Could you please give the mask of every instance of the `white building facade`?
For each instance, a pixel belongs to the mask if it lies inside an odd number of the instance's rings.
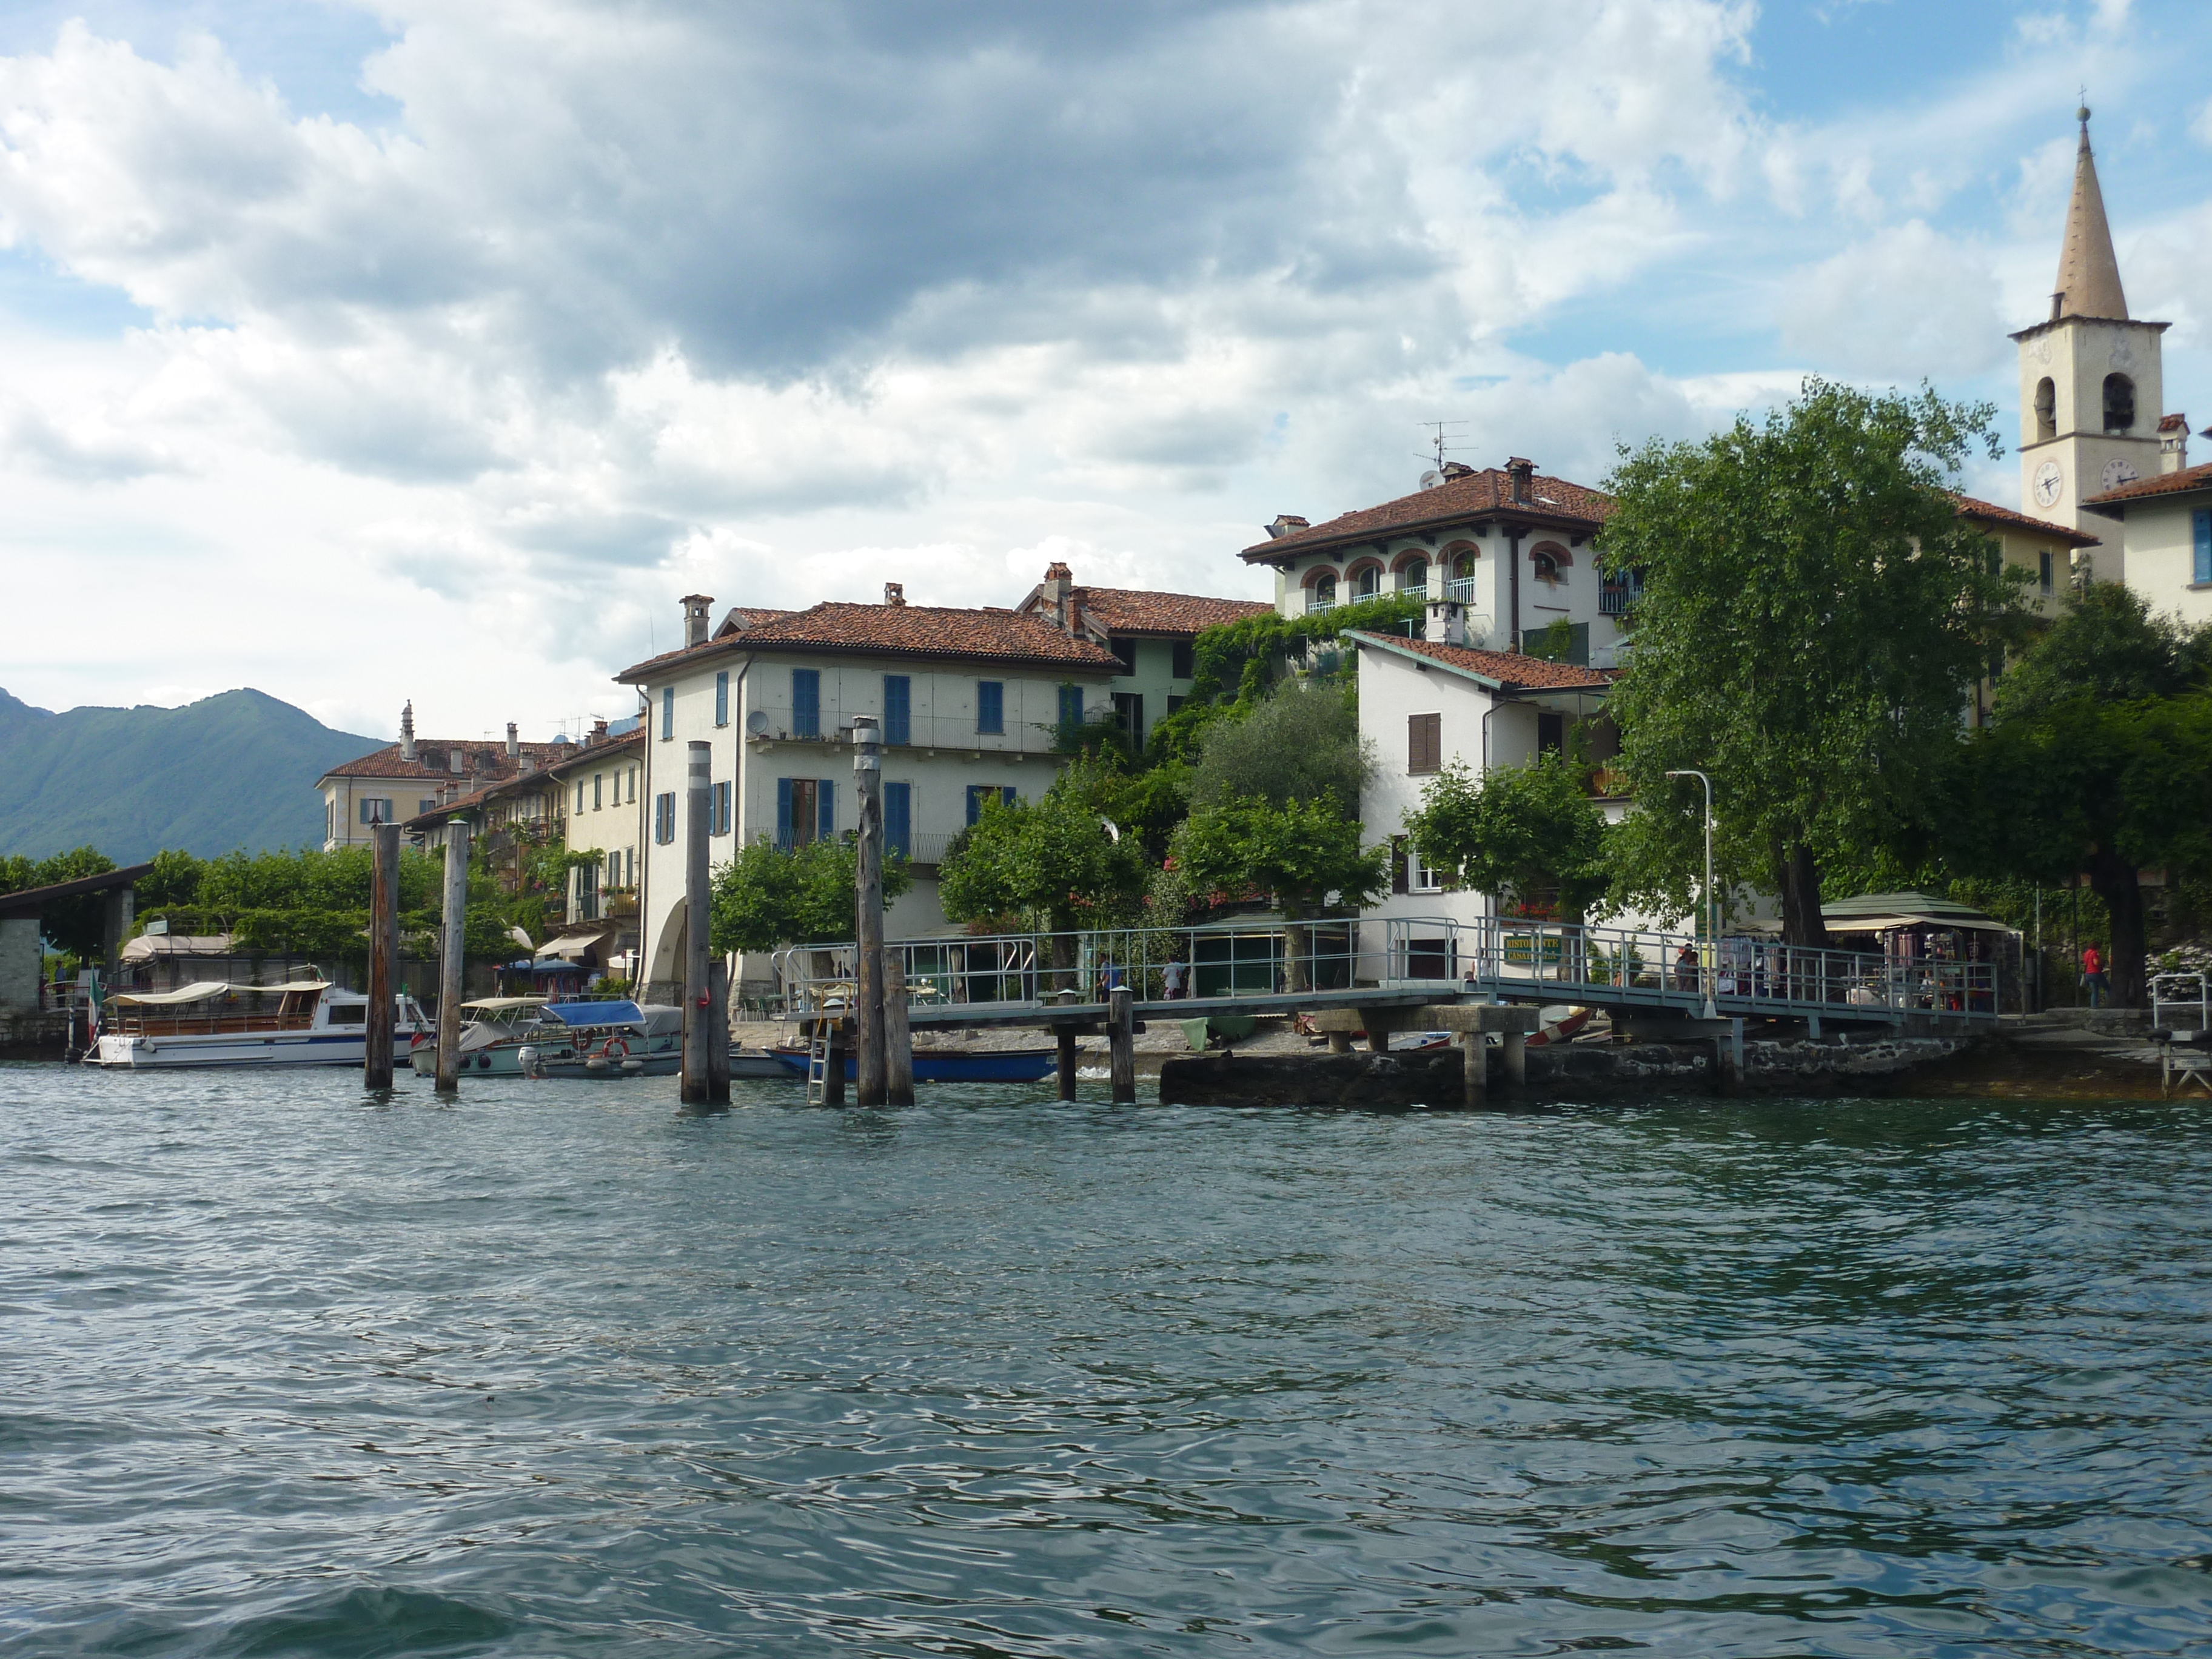
[[[709,636],[708,598],[686,599],[686,647],[631,668],[617,678],[645,694],[642,798],[646,831],[637,888],[646,994],[665,1000],[676,992],[684,948],[689,744],[705,741],[711,750],[710,869],[726,864],[739,846],[764,838],[788,847],[846,833],[854,827],[852,725],[863,714],[879,722],[886,847],[904,852],[915,876],[914,889],[889,908],[887,935],[908,939],[945,931],[935,875],[947,845],[990,799],[1035,799],[1048,787],[1064,761],[1054,747],[1062,720],[1091,718],[1109,708],[1106,688],[1122,666],[1111,653],[1037,617],[1002,611],[907,606],[893,588],[882,605],[830,603],[793,613],[735,611]],[[734,981],[750,995],[767,990],[768,961],[743,959]]]

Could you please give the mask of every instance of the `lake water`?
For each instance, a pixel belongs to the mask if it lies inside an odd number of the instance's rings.
[[[1255,1654],[2079,1655],[2212,1652],[2212,1118],[2205,1105],[1820,1101],[1403,1116],[1050,1105],[1024,1090],[946,1090],[901,1114],[805,1110],[785,1085],[757,1085],[727,1116],[678,1116],[672,1079],[477,1085],[452,1109],[417,1085],[373,1103],[351,1074],[138,1077],[0,1066],[0,1650],[39,1655]]]

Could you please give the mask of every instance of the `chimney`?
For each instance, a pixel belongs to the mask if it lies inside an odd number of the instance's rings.
[[[595,718],[586,742],[594,746],[604,744],[608,736],[609,722],[604,718]]]
[[[1510,483],[1510,499],[1514,505],[1528,505],[1533,498],[1532,479],[1534,463],[1524,458],[1512,457],[1507,460],[1506,469]]]
[[[527,775],[535,770],[536,762],[532,757],[526,755],[521,755],[517,757],[517,767],[518,775]]]
[[[507,724],[505,750],[507,756],[511,759],[520,757],[521,751],[519,738],[519,727],[516,722],[510,721]]]
[[[1428,602],[1425,610],[1424,639],[1429,642],[1465,647],[1468,644],[1465,605],[1460,600],[1432,599]]]
[[[695,594],[684,597],[682,602],[684,616],[684,642],[686,649],[707,643],[710,633],[709,615],[714,600],[710,596]]]
[[[1462,462],[1446,460],[1440,470],[1442,477],[1448,481],[1473,476],[1475,469]]]
[[[411,698],[404,707],[400,726],[400,757],[403,761],[412,763],[417,760],[417,755],[411,702]]]
[[[1279,539],[1310,528],[1310,521],[1303,516],[1290,514],[1279,514],[1274,520],[1264,527],[1271,539]]]
[[[902,582],[887,582],[884,588],[884,604],[887,606],[903,607],[906,604]]]
[[[1048,565],[1043,578],[1042,587],[1044,596],[1052,607],[1054,623],[1064,631],[1073,631],[1073,621],[1072,608],[1072,570],[1065,562],[1056,561]]]
[[[2159,423],[2160,449],[2160,465],[2161,473],[2174,473],[2186,469],[2189,432],[2185,415],[2174,414],[2164,416]]]

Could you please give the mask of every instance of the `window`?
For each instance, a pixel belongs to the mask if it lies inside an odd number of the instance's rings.
[[[1002,733],[1004,730],[1004,687],[1002,682],[978,681],[976,690],[976,729],[979,733]]]
[[[731,783],[726,781],[713,784],[710,805],[710,835],[720,836],[731,832]]]
[[[818,738],[821,734],[820,714],[820,674],[818,670],[794,668],[792,672],[792,733],[797,738]]]
[[[597,920],[599,915],[599,870],[596,865],[577,866],[575,872],[575,905],[577,919],[586,921]]]
[[[1108,639],[1106,647],[1121,663],[1123,674],[1134,674],[1137,671],[1137,641],[1130,639]]]
[[[884,846],[886,855],[895,854],[909,857],[912,845],[911,823],[912,785],[908,782],[886,781],[883,785]]]
[[[325,838],[326,842],[335,839],[337,817],[336,802],[334,799],[325,799]]]
[[[1188,696],[1170,695],[1167,700],[1167,714],[1171,716],[1188,702]]]
[[[1017,804],[1017,792],[1013,786],[982,786],[970,785],[966,789],[966,823],[971,826],[978,823],[985,803],[994,797],[1006,806],[1011,808]]]
[[[1084,719],[1084,693],[1082,686],[1065,684],[1058,688],[1058,722],[1062,728],[1068,730],[1082,726]]]
[[[1395,896],[1408,893],[1408,838],[1401,835],[1389,837],[1389,861],[1391,881],[1391,891]]]
[[[1194,678],[1195,673],[1194,641],[1180,640],[1171,642],[1171,678],[1185,679]]]
[[[1360,569],[1355,580],[1354,590],[1356,599],[1365,600],[1377,597],[1381,592],[1382,573],[1380,567],[1371,565]]]
[[[2106,377],[2103,386],[2103,415],[2104,430],[2108,433],[2124,433],[2135,424],[2136,398],[2134,383],[2124,374],[2112,374]]]
[[[2049,596],[2054,592],[2054,559],[2052,552],[2046,548],[2039,551],[2039,587],[2042,596]]]
[[[637,799],[637,786],[640,769],[633,765],[629,770],[629,783],[628,800],[634,805]]]
[[[436,806],[437,803],[434,798],[418,798],[417,809],[418,814],[429,812]]]
[[[1144,696],[1140,694],[1113,693],[1112,699],[1116,722],[1135,747],[1141,748],[1146,736],[1144,716]]]
[[[1426,560],[1418,558],[1410,562],[1400,571],[1397,580],[1398,590],[1402,592],[1425,592],[1428,586],[1429,567]]]
[[[1540,712],[1537,716],[1539,755],[1564,754],[1565,717],[1563,714]]]
[[[1310,586],[1307,609],[1310,613],[1325,611],[1334,607],[1337,595],[1337,580],[1334,573],[1324,573],[1315,579]]]
[[[1417,849],[1409,840],[1407,846],[1406,874],[1408,890],[1415,893],[1433,893],[1443,891],[1446,885],[1444,872],[1426,864]]]
[[[675,692],[673,685],[664,687],[662,696],[660,740],[672,740],[673,736],[673,719],[675,705]]]
[[[1639,572],[1613,570],[1604,573],[1600,599],[1600,611],[1601,615],[1616,617],[1626,616],[1643,594],[1643,578]]]
[[[1530,557],[1533,574],[1535,580],[1555,584],[1563,580],[1565,559],[1563,550],[1550,544],[1543,544],[1531,550]]]
[[[1408,773],[1416,775],[1435,774],[1441,771],[1441,715],[1436,713],[1414,714],[1408,717]]]
[[[328,1023],[332,1025],[349,1024],[366,1024],[367,1005],[335,1006],[329,1008],[327,1015]]]
[[[729,723],[729,676],[726,671],[717,672],[715,678],[714,724],[717,727],[725,726]]]
[[[885,675],[883,683],[883,741],[888,744],[906,745],[911,744],[911,677]]]
[[[657,843],[665,845],[672,843],[675,839],[676,810],[676,796],[672,792],[659,793],[654,799],[654,839]]]
[[[2193,542],[2193,582],[2198,584],[2212,584],[2212,509],[2197,509],[2192,514]]]
[[[389,799],[362,798],[358,801],[359,820],[363,825],[393,822],[392,802]]]
[[[604,775],[594,773],[592,781],[592,810],[597,811],[603,809],[603,793]]]
[[[835,783],[830,780],[785,778],[777,780],[777,844],[789,850],[835,835]]]
[[[2041,379],[2035,392],[2033,404],[2036,424],[2036,441],[2046,441],[2057,436],[2055,386],[2051,378],[2046,376]]]

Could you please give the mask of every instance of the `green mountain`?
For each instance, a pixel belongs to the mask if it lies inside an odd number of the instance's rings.
[[[141,861],[163,848],[182,848],[203,855],[321,843],[324,813],[313,784],[330,766],[374,750],[385,741],[330,730],[301,710],[256,690],[237,689],[179,708],[79,708],[58,714],[33,707],[0,690],[0,853],[40,857],[90,843],[122,864]]]

